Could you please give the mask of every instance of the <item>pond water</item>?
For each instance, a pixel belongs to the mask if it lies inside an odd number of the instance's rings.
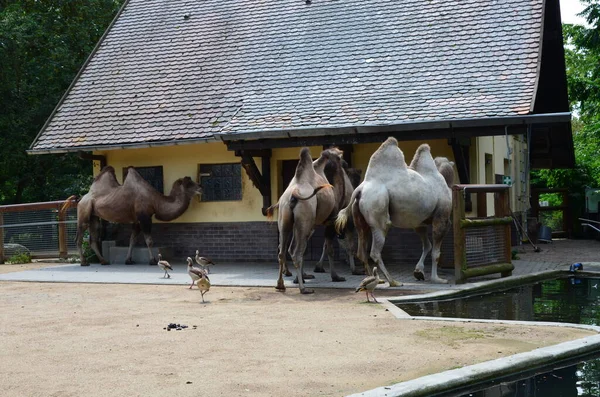
[[[576,278],[572,277],[545,281],[500,292],[451,300],[401,304],[396,305],[413,316],[449,317],[561,322],[595,325],[600,325],[600,278]],[[598,356],[581,362],[515,381],[503,381],[488,388],[467,393],[444,394],[445,396],[496,397],[512,396],[525,397],[570,397],[575,396],[596,397],[600,396],[600,351]]]

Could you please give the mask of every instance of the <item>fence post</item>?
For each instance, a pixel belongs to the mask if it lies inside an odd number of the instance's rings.
[[[500,217],[511,217],[510,206],[510,199],[508,186],[507,188],[497,193],[496,192],[495,209],[495,216],[499,218]],[[511,224],[507,224],[504,226],[505,252],[505,263],[511,263],[512,261],[511,231]],[[501,277],[506,277],[512,275],[512,271],[506,270],[508,271],[501,272]]]
[[[3,219],[3,213],[4,212],[0,211],[0,264],[4,264],[4,231],[3,224],[4,226]]]
[[[67,238],[67,226],[65,222],[66,220],[66,208],[63,212],[59,204],[58,209],[58,233],[59,253],[59,257],[64,259],[68,257]]]
[[[466,192],[459,187],[454,185],[453,190],[453,222],[454,244],[454,255],[455,277],[455,283],[461,283],[465,281],[463,273],[466,268],[466,247],[465,232],[461,225],[461,221],[465,216],[465,202],[463,194]]]

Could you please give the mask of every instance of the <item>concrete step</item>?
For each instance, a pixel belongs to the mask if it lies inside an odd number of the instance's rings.
[[[128,251],[128,247],[109,246],[107,256],[111,264],[124,264],[125,262]],[[148,251],[147,247],[134,247],[132,253],[132,259],[137,264],[145,264],[149,263]],[[153,247],[152,251],[156,259],[158,259],[158,253],[160,249],[163,259],[168,260],[171,258],[172,254],[171,248],[163,247]]]

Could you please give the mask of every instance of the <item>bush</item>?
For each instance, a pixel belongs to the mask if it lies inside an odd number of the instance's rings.
[[[31,263],[31,255],[28,253],[23,252],[18,254],[13,255],[7,259],[6,263],[9,264],[18,264]]]

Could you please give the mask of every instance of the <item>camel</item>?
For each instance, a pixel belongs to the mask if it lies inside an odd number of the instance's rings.
[[[432,270],[431,281],[439,283],[448,283],[445,279],[438,277],[437,270],[442,240],[449,228],[452,208],[452,197],[451,188],[454,178],[453,163],[444,157],[432,158],[429,145],[425,144],[420,145],[409,167],[395,137],[389,137],[370,158],[364,180],[354,192],[349,205],[339,212],[336,222],[336,229],[339,233],[343,231],[351,214],[358,233],[358,256],[367,270],[371,274],[368,262],[369,256],[381,270],[391,287],[403,285],[391,277],[384,264],[381,255],[387,232],[391,226],[402,228],[413,228],[421,238],[423,250],[413,274],[419,280],[424,280],[424,261],[432,247],[427,235],[427,224],[432,223],[433,235]],[[371,241],[370,256],[366,255],[370,236]]]
[[[77,211],[77,235],[76,239],[81,261],[81,267],[89,265],[84,257],[82,249],[83,234],[89,227],[90,235],[90,246],[96,254],[101,264],[108,265],[106,259],[102,256],[98,247],[99,228],[101,219],[116,223],[133,223],[133,231],[131,235],[129,248],[125,264],[132,264],[132,252],[135,241],[139,233],[143,232],[149,255],[151,265],[158,264],[152,253],[153,241],[151,235],[152,216],[161,221],[169,221],[178,217],[186,211],[194,195],[201,194],[201,187],[189,177],[180,178],[174,182],[170,194],[165,196],[157,191],[132,167],[128,167],[127,176],[122,186],[117,181],[114,168],[107,165],[94,180],[87,194],[82,197],[78,204]]]
[[[338,243],[347,255],[352,275],[360,275],[364,274],[364,271],[357,271],[355,264],[354,257],[356,253],[356,234],[355,236],[353,225],[347,225],[343,235],[338,235]],[[342,163],[345,188],[344,195],[344,200],[340,207],[344,208],[349,204],[354,190],[360,183],[361,175],[361,170],[349,168],[347,163],[342,159]],[[327,239],[324,243],[322,254],[315,267],[314,272],[321,273],[325,272],[323,267],[323,263],[327,250]],[[328,167],[326,167],[325,172],[327,178],[330,183],[334,184],[335,182],[328,172]]]
[[[278,256],[279,264],[279,276],[276,289],[280,291],[285,291],[283,274],[289,275],[286,263],[286,252],[288,248],[298,275],[297,279],[301,294],[309,294],[315,291],[304,287],[304,279],[308,278],[303,271],[303,256],[315,226],[333,222],[332,211],[336,213],[343,201],[345,187],[343,181],[340,153],[339,149],[329,149],[322,152],[320,157],[313,163],[308,147],[300,150],[300,157],[294,177],[280,198],[277,204],[271,207],[267,211],[268,216],[272,216],[273,210],[279,207],[278,216],[279,242]],[[325,166],[330,162],[337,167],[336,185],[329,184],[324,172]],[[327,246],[327,252],[330,258],[330,272],[333,281],[346,281],[343,277],[338,276],[333,265],[333,246]],[[329,228],[333,232],[329,239],[331,242],[334,235],[334,228]]]

